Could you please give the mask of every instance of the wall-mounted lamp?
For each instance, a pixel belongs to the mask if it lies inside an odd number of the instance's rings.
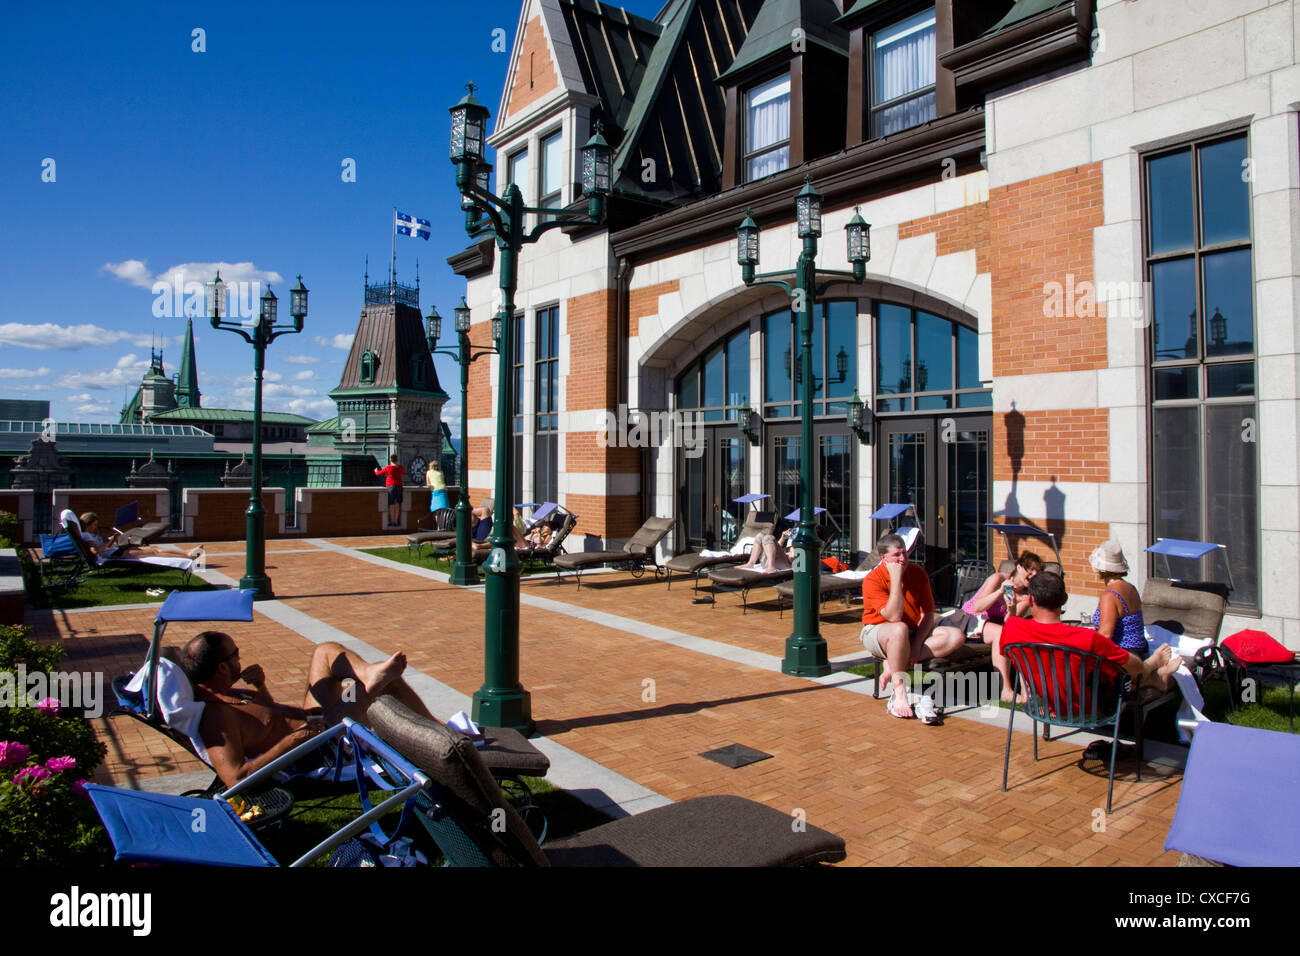
[[[746,399],[738,410],[737,424],[752,446],[759,444],[759,429],[761,425],[761,420],[758,412],[751,409]]]
[[[861,443],[870,444],[870,430],[869,425],[870,411],[859,397],[856,388],[851,398],[847,403],[847,423],[850,429],[858,438]]]

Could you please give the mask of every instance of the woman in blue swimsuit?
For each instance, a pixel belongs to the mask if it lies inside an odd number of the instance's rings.
[[[1093,612],[1092,625],[1094,629],[1140,658],[1145,659],[1150,651],[1145,635],[1140,596],[1135,587],[1124,580],[1129,568],[1119,543],[1110,539],[1097,548],[1090,557],[1090,563],[1103,583],[1104,590],[1100,597],[1100,606]]]

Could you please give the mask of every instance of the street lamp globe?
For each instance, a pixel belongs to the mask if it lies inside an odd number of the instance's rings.
[[[308,298],[309,290],[305,287],[301,275],[297,275],[297,283],[291,289],[291,304],[290,313],[293,318],[295,329],[301,331],[303,323],[308,311]]]
[[[821,213],[822,209],[822,197],[813,186],[811,176],[805,178],[804,186],[796,196],[796,207],[798,236],[803,239],[820,237],[822,233]]]
[[[584,194],[589,196],[609,194],[611,186],[612,149],[603,136],[603,125],[598,120],[593,127],[593,134],[581,150],[582,156],[582,186]]]
[[[261,319],[264,324],[269,327],[274,325],[277,317],[278,300],[269,285],[261,297]]]
[[[208,299],[211,311],[211,323],[214,328],[218,326],[220,319],[226,314],[226,301],[227,288],[218,271],[213,281],[208,284]]]
[[[865,265],[871,258],[870,237],[870,225],[860,216],[860,207],[855,207],[855,212],[846,227],[847,258],[853,266],[855,277],[860,283],[865,276]]]
[[[435,306],[431,305],[430,310],[426,318],[427,330],[427,336],[431,349],[435,347],[440,335],[442,319]]]
[[[485,130],[489,112],[473,95],[474,84],[467,84],[467,95],[450,109],[451,126],[450,158],[453,163],[464,163],[475,164],[484,157]]]
[[[491,320],[492,334],[493,341],[500,341],[502,334],[504,318],[504,309],[499,309],[495,314]]]
[[[454,310],[454,319],[455,329],[457,333],[469,333],[471,326],[471,311],[466,302],[464,296]]]

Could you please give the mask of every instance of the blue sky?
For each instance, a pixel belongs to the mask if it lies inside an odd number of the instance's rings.
[[[116,421],[126,392],[134,390],[148,362],[151,340],[163,341],[168,374],[176,370],[185,318],[155,312],[154,282],[161,277],[206,282],[216,262],[227,280],[270,283],[287,314],[288,290],[300,272],[311,293],[305,332],[277,340],[268,351],[265,408],[321,418],[334,414],[326,394],[336,384],[361,307],[364,261],[369,254],[372,280],[387,273],[393,207],[433,222],[430,241],[397,237],[398,279],[411,281],[419,257],[423,313],[434,303],[446,317],[465,289],[444,260],[466,245],[452,167],[447,158],[448,110],[472,78],[495,119],[509,56],[491,49],[496,28],[513,44],[520,0],[480,0],[474,3],[367,4],[25,4],[9,9],[0,43],[0,281],[0,397],[48,399],[58,420]],[[195,322],[200,385],[205,407],[252,407],[252,349],[235,334],[213,330],[202,320]],[[438,375],[448,393],[458,392],[454,364],[439,356]],[[627,9],[652,18],[661,0],[632,0]],[[343,182],[343,160],[355,160],[356,182]],[[206,52],[194,52],[194,29],[203,29]],[[459,395],[453,393],[446,418],[457,422]]]

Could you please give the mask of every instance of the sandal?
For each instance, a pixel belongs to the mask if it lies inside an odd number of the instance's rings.
[[[915,715],[915,711],[912,716],[904,716],[896,711],[894,703],[897,694],[891,693],[887,701],[887,713],[891,716],[902,719],[912,719]]]

